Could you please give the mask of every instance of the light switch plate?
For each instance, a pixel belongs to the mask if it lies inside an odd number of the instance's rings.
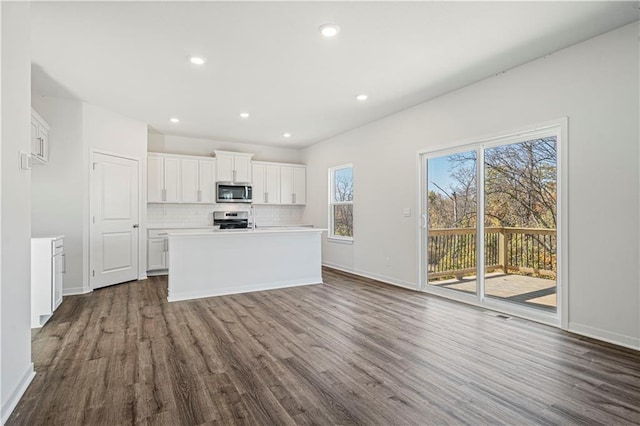
[[[20,151],[20,160],[19,166],[21,170],[30,170],[31,168],[32,162],[31,155],[22,151]]]
[[[406,217],[410,217],[411,215],[411,208],[405,208],[403,211],[403,216]]]

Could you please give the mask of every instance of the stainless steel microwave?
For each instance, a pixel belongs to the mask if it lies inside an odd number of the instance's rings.
[[[219,203],[252,203],[252,187],[250,183],[222,182],[216,182],[216,201]]]

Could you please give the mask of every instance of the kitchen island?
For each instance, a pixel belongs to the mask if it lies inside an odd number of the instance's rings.
[[[168,302],[296,286],[322,283],[321,266],[321,234],[324,229],[302,228],[280,229],[250,229],[192,233],[175,232],[169,234],[169,263]]]

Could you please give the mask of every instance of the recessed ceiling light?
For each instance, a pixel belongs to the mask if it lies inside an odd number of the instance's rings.
[[[193,64],[197,65],[201,65],[205,64],[206,60],[206,59],[202,57],[192,56],[190,58],[189,56],[189,61]]]
[[[319,28],[320,33],[325,37],[330,38],[335,36],[340,32],[340,28],[337,24],[331,23],[324,23],[326,24],[322,24]]]
[[[358,94],[356,97],[357,100],[360,101],[364,101],[368,99],[368,95],[364,94]]]
[[[283,137],[288,138],[290,138],[292,136],[291,133],[285,133],[284,132]]]
[[[181,121],[177,118],[170,118],[170,122],[174,123],[178,123]]]
[[[249,118],[250,114],[247,112],[242,112],[239,114],[241,118],[245,118],[243,119]]]

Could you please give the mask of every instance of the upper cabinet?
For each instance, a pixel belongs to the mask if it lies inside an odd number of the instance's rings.
[[[273,204],[304,205],[306,202],[306,166],[302,165],[262,162],[253,162],[253,204]]]
[[[252,182],[252,167],[251,160],[253,154],[231,152],[215,150],[214,152],[217,160],[217,181],[226,182],[240,182],[245,183]]]
[[[280,166],[281,192],[281,204],[295,204],[302,205],[306,204],[306,167],[299,165]]]
[[[152,203],[215,203],[215,190],[216,160],[208,157],[200,157],[153,153],[149,153],[147,165],[147,202]]]
[[[280,166],[277,164],[262,162],[253,162],[252,166],[253,170],[253,180],[252,184],[253,188],[253,204],[280,204],[281,201],[280,196]]]
[[[50,127],[32,108],[31,115],[31,153],[33,161],[33,164],[43,164],[49,161],[49,133]]]

